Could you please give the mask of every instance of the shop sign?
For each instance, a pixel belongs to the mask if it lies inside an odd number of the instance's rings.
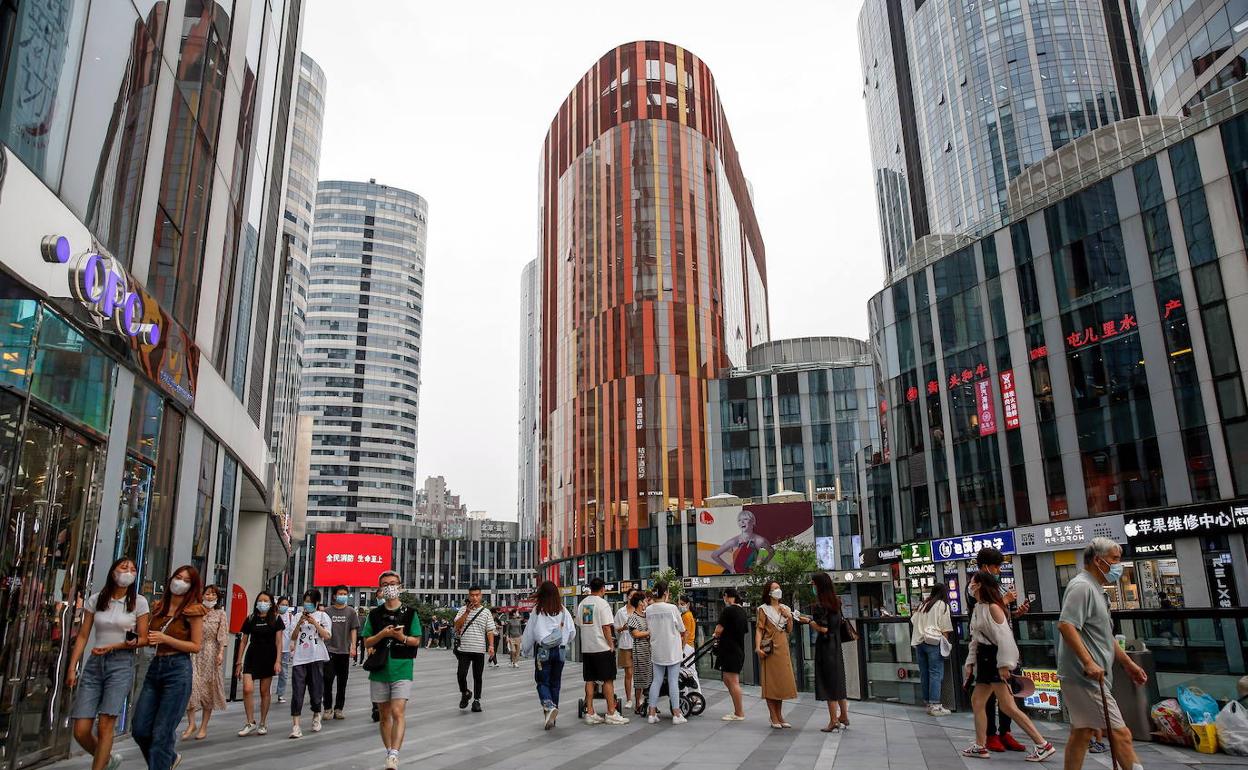
[[[991,389],[991,380],[984,379],[975,382],[977,407],[979,419],[979,432],[980,436],[995,434],[997,430],[995,411]]]
[[[899,562],[902,556],[902,548],[899,546],[892,546],[888,547],[877,547],[867,548],[862,550],[862,566],[874,566],[882,564],[889,564]]]
[[[1175,550],[1173,541],[1169,542],[1139,543],[1130,546],[1132,556],[1148,556],[1173,555]]]
[[[710,577],[685,577],[681,578],[681,583],[684,588],[692,588],[702,586],[708,586],[712,583]]]
[[[945,578],[950,612],[955,615],[961,614],[961,596],[956,572],[951,574],[946,572]]]
[[[900,548],[900,558],[903,563],[927,562],[931,562],[931,547],[929,541],[922,541],[920,542],[903,544]]]
[[[921,563],[912,563],[904,565],[907,586],[911,592],[927,592],[936,584],[936,566],[934,562],[928,561]]]
[[[1213,606],[1222,609],[1232,609],[1239,606],[1236,588],[1234,582],[1231,553],[1227,552],[1221,552],[1213,554],[1207,565],[1209,580],[1213,595]]]
[[[1124,515],[1124,531],[1129,541],[1168,539],[1182,537],[1224,534],[1248,529],[1248,501],[1240,500],[1230,502],[1224,501],[1152,513],[1128,514]]]
[[[951,561],[973,559],[984,548],[992,547],[1007,555],[1015,553],[1014,534],[1012,530],[1001,531],[934,540],[931,542],[932,558],[936,561]]]
[[[1097,537],[1106,537],[1122,544],[1126,539],[1123,517],[1118,515],[1103,517],[1097,517],[1019,528],[1014,531],[1017,553],[1022,554],[1081,549]]]
[[[1018,408],[1018,399],[1015,384],[1013,370],[1005,370],[999,373],[1000,386],[1002,395],[1005,430],[1019,429],[1021,423]]]
[[[887,570],[882,571],[878,570],[855,570],[841,572],[829,573],[835,582],[846,583],[850,583],[875,582],[880,583],[892,581],[892,572]]]
[[[1024,706],[1032,709],[1057,712],[1061,710],[1060,681],[1056,670],[1048,669],[1035,669],[1025,668],[1022,675],[1029,678],[1035,683],[1035,692],[1024,700]]]

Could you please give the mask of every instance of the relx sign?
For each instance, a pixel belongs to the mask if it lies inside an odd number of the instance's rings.
[[[42,258],[48,263],[69,265],[68,281],[71,294],[82,305],[105,327],[124,337],[136,339],[144,345],[154,346],[160,343],[162,331],[158,323],[144,321],[146,311],[143,295],[138,289],[133,279],[117,260],[90,249],[73,258],[70,241],[64,236],[51,235],[44,238],[41,245]]]

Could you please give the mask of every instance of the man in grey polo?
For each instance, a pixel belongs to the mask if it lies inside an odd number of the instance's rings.
[[[1058,622],[1059,637],[1057,651],[1058,671],[1061,681],[1062,697],[1070,717],[1071,734],[1065,750],[1064,763],[1066,770],[1077,770],[1081,768],[1095,730],[1104,728],[1107,709],[1112,730],[1109,735],[1117,760],[1124,768],[1143,770],[1132,746],[1132,736],[1110,691],[1114,661],[1118,661],[1137,686],[1145,684],[1148,676],[1117,644],[1114,637],[1108,601],[1103,585],[1118,582],[1122,577],[1121,547],[1109,538],[1097,537],[1084,550],[1084,569],[1071,579],[1066,588]]]

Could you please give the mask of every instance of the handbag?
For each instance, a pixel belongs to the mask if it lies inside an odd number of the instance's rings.
[[[860,638],[850,622],[842,617],[839,632],[841,643],[857,641]]]
[[[952,654],[953,647],[951,641],[942,634],[939,644],[942,657],[947,658]]]
[[[473,623],[485,609],[482,605],[461,628],[456,631],[453,642],[453,652],[458,653],[461,645],[463,631],[469,628]]]
[[[370,672],[375,672],[383,670],[387,665],[389,661],[389,646],[383,647],[377,646],[365,660],[362,665],[363,670]]]

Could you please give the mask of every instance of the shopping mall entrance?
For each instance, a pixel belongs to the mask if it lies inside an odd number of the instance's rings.
[[[0,666],[4,678],[0,685],[0,745],[4,745],[3,768],[21,768],[67,752],[71,733],[65,726],[71,699],[62,676],[81,620],[86,584],[89,579],[98,517],[103,447],[82,434],[29,411],[22,426],[20,401],[6,393],[0,395],[0,472],[7,482],[12,475],[8,507],[3,517],[3,544],[0,548]]]

